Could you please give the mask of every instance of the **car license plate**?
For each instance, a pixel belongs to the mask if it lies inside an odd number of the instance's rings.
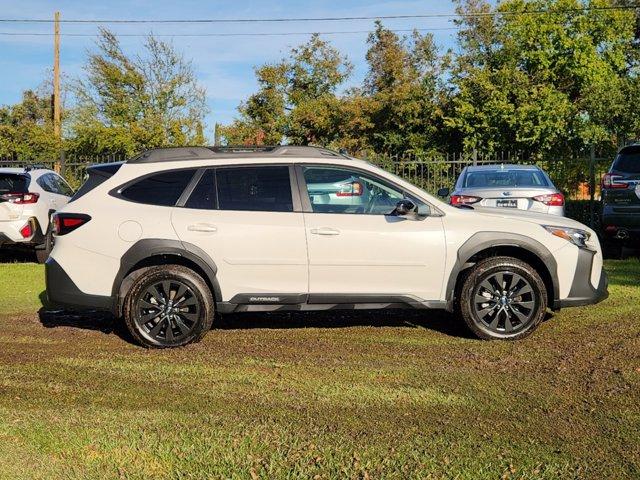
[[[515,199],[498,199],[496,203],[497,208],[498,207],[511,208],[517,208],[517,200]]]

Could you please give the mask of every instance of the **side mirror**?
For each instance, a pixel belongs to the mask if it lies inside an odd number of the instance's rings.
[[[450,193],[450,189],[447,187],[442,187],[437,191],[437,195],[444,198],[448,197]]]
[[[393,214],[399,216],[404,216],[414,212],[416,210],[416,206],[411,200],[407,199],[402,200],[398,201],[394,210]]]

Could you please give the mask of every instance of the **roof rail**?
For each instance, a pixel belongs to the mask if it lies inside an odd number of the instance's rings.
[[[277,146],[248,146],[180,147],[161,148],[148,150],[127,161],[130,164],[137,164],[180,161],[211,159],[221,159],[255,157],[309,157],[313,158],[334,157],[351,158],[344,154],[320,147],[310,146],[298,146],[281,145]]]

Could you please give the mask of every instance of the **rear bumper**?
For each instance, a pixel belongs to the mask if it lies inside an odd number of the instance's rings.
[[[580,249],[578,260],[574,277],[568,297],[557,301],[555,307],[560,308],[589,305],[598,303],[609,297],[608,286],[608,277],[603,268],[601,271],[600,278],[597,288],[593,287],[591,280],[593,265],[593,259],[595,252],[585,249]]]
[[[34,216],[30,218],[11,221],[4,221],[0,222],[0,246],[7,245],[38,245],[44,243],[44,236],[42,233],[37,220]],[[32,224],[33,234],[29,237],[25,238],[21,235],[20,230],[28,223]]]
[[[613,212],[611,207],[605,206],[601,220],[603,227],[604,234],[608,236],[614,236],[621,230],[625,230],[630,236],[634,236],[640,239],[640,214],[635,206],[632,211],[628,213],[617,212]],[[621,207],[615,207],[620,211]],[[606,227],[616,227],[607,229],[609,228]]]
[[[94,310],[113,311],[113,301],[112,297],[86,294],[80,290],[66,272],[53,258],[49,257],[45,264],[45,273],[47,297],[50,303],[54,306],[75,310]]]

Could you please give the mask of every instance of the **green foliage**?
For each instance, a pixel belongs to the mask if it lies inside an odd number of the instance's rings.
[[[53,128],[51,106],[51,100],[45,95],[29,90],[23,93],[23,97],[21,102],[12,106],[0,107],[0,159],[18,159],[22,160],[45,159],[55,159],[60,146],[53,133]]]
[[[236,121],[217,129],[218,137],[225,144],[315,144],[348,149],[351,153],[370,156],[373,152],[424,160],[441,157],[445,151],[469,155],[475,150],[486,157],[507,150],[529,160],[587,157],[590,145],[596,146],[599,157],[608,156],[622,143],[640,138],[640,16],[635,10],[591,10],[587,8],[633,4],[628,0],[504,0],[495,4],[486,0],[457,0],[460,16],[457,49],[441,53],[430,34],[399,35],[377,22],[367,40],[368,71],[361,85],[348,85],[353,65],[335,47],[315,34],[304,44],[291,49],[284,59],[255,68],[258,90],[240,104]],[[113,32],[101,30],[95,51],[89,54],[84,77],[74,84],[74,105],[64,112],[64,146],[53,137],[48,95],[27,91],[19,104],[0,108],[0,157],[27,159],[55,158],[62,147],[72,156],[110,154],[130,155],[147,148],[205,143],[205,92],[197,83],[192,65],[169,44],[148,36],[139,55],[126,54]],[[583,177],[585,172],[576,170],[569,178]]]
[[[239,107],[240,118],[220,131],[228,144],[278,144],[286,138],[291,143],[304,145],[314,143],[328,144],[335,140],[339,120],[340,101],[336,95],[337,88],[349,77],[352,67],[341,55],[338,51],[317,35],[312,35],[311,39],[305,44],[291,50],[288,58],[274,64],[267,64],[255,70],[260,89]]]
[[[612,5],[608,0],[505,0],[496,8],[505,15],[481,17],[464,17],[459,23],[462,28],[459,37],[462,54],[457,56],[451,80],[457,91],[453,99],[455,107],[446,123],[463,133],[465,148],[477,148],[489,152],[507,148],[524,152],[532,156],[583,152],[585,145],[596,144],[606,151],[626,139],[637,135],[637,107],[627,101],[628,93],[637,89],[634,28],[635,20],[633,11],[609,10],[576,10],[584,7]],[[457,7],[460,13],[488,12],[493,8],[484,0],[467,0]],[[518,14],[526,11],[545,11],[541,14]]]
[[[204,91],[197,83],[192,65],[169,44],[149,35],[144,43],[145,55],[131,57],[124,53],[116,36],[103,28],[97,43],[97,51],[90,54],[86,67],[87,77],[77,82],[75,91],[78,103],[72,114],[70,124],[70,151],[74,153],[122,153],[130,155],[145,149],[165,146],[196,145],[205,143],[204,133],[204,117],[207,111]]]

